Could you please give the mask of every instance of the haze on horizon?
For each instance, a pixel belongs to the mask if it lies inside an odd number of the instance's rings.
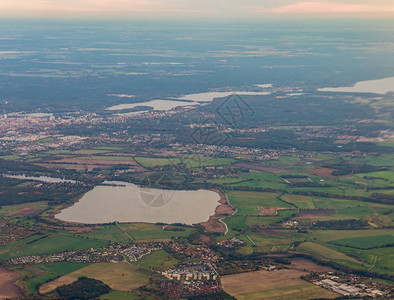
[[[292,17],[313,18],[329,17],[356,18],[362,17],[375,18],[389,18],[394,17],[394,4],[392,0],[284,0],[218,0],[214,1],[208,0],[34,0],[0,0],[0,18],[76,18],[80,17],[93,18],[107,17],[112,18],[165,18],[169,19],[200,18],[211,18],[224,19],[228,18],[245,19],[286,18]]]

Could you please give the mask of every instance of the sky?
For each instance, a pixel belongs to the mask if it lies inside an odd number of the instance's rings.
[[[382,18],[394,18],[394,0],[311,0],[307,1],[297,0],[0,0],[0,18],[16,17],[21,18],[68,18],[77,17],[98,18],[102,17],[119,18],[167,18],[171,19],[194,18],[216,18],[221,19],[225,18],[248,19],[281,18],[301,17],[306,18],[337,17],[351,18],[355,17]]]

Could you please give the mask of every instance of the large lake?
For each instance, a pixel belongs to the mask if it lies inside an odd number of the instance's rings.
[[[140,103],[125,104],[121,104],[107,108],[107,110],[117,110],[132,109],[136,107],[143,106],[148,106],[153,108],[153,110],[162,110],[166,111],[172,109],[176,107],[183,106],[192,105],[196,105],[196,103],[190,102],[180,101],[164,100],[156,99],[158,100],[154,100]],[[139,112],[132,112],[135,113],[139,113],[142,111],[137,111]]]
[[[394,91],[394,77],[389,77],[391,78],[386,78],[375,80],[362,81],[358,82],[354,85],[349,87],[339,87],[321,88],[317,91],[328,92],[338,92],[361,93],[368,93],[385,94],[391,91]]]
[[[267,95],[272,94],[268,91],[255,92],[241,91],[229,92],[210,92],[190,94],[174,99],[170,99],[164,100],[158,99],[145,102],[120,104],[106,108],[106,110],[111,110],[109,111],[118,110],[131,109],[140,106],[148,106],[153,108],[153,110],[158,110],[167,111],[177,107],[186,106],[197,105],[201,105],[202,102],[208,103],[213,101],[216,98],[221,98],[229,96],[233,94],[244,95]],[[268,88],[273,85],[267,84],[265,85],[256,85],[262,88]],[[140,111],[138,112],[131,112],[132,115],[145,112],[146,111]],[[181,101],[186,100],[188,101]]]
[[[133,184],[121,182],[105,182],[108,184],[116,184],[119,186],[97,186],[92,190],[86,193],[79,202],[63,210],[54,217],[63,221],[91,224],[107,223],[116,221],[121,222],[143,222],[154,223],[158,222],[169,223],[182,223],[190,225],[206,221],[214,214],[216,208],[219,204],[220,197],[218,193],[208,190],[180,191],[142,188]]]

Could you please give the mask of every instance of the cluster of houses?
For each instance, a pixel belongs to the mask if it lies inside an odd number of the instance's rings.
[[[84,263],[113,262],[117,262],[124,261],[124,257],[120,254],[103,250],[93,249],[81,251],[66,251],[58,253],[52,254],[38,255],[34,255],[18,257],[9,259],[7,262],[10,265],[18,265],[33,264],[46,263],[61,262]]]
[[[0,247],[2,247],[6,245],[24,238],[26,238],[36,233],[37,233],[37,231],[30,227],[21,225],[16,225],[15,223],[11,222],[4,218],[0,218]]]
[[[189,265],[181,266],[177,268],[164,271],[160,274],[171,280],[176,280],[180,281],[187,282],[195,280],[217,280],[218,276],[216,272],[210,264],[199,264],[195,265]]]
[[[217,243],[218,245],[223,246],[227,248],[237,248],[242,246],[246,243],[244,241],[238,238],[234,237],[233,238],[224,240]]]
[[[161,292],[169,298],[174,299],[187,298],[191,296],[196,296],[209,294],[213,294],[221,291],[221,287],[219,281],[215,280],[205,280],[183,281],[183,282],[175,280],[168,280],[166,281],[161,281],[159,287]]]
[[[291,227],[289,228],[294,227],[298,227],[299,224],[298,221],[290,220],[288,221],[286,221],[283,223],[284,227]]]
[[[113,262],[118,262],[125,261],[126,257],[130,261],[138,261],[144,256],[149,254],[153,251],[162,249],[162,245],[158,243],[150,245],[126,244],[117,244],[111,245],[102,249],[93,249],[93,248],[81,251],[66,251],[58,253],[41,255],[35,255],[23,256],[9,259],[7,264],[12,265],[37,264],[48,262],[61,262],[84,263]]]
[[[136,261],[140,260],[143,256],[148,255],[153,251],[159,250],[163,248],[163,245],[160,243],[154,243],[150,244],[127,244],[121,245],[123,244],[113,245],[110,246],[106,249],[111,249],[112,251],[116,251],[124,255],[128,258],[129,261]]]
[[[182,244],[170,243],[168,246],[170,251],[176,252],[186,256],[186,257],[191,258],[198,258],[207,261],[217,261],[220,257],[213,251],[208,247],[204,245],[190,245],[192,244],[186,245]]]
[[[219,155],[223,156],[238,155],[240,154],[245,155],[252,155],[263,160],[264,159],[277,159],[282,151],[277,150],[265,149],[248,147],[230,146],[217,144],[212,145],[200,144],[189,144],[185,145],[178,143],[170,144],[174,150],[189,153],[199,153],[203,156],[215,156]]]

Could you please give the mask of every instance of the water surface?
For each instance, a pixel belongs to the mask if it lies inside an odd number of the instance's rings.
[[[337,92],[360,93],[368,93],[385,94],[391,91],[394,91],[394,77],[385,78],[376,80],[361,81],[352,86],[348,87],[337,87],[321,88],[317,91],[328,92]]]
[[[40,176],[36,177],[32,176],[26,176],[25,174],[19,175],[13,175],[3,174],[4,177],[19,179],[27,180],[31,180],[44,182],[51,183],[76,183],[76,181],[52,177],[44,176]]]
[[[208,92],[189,94],[185,95],[181,97],[168,100],[157,99],[145,102],[124,104],[121,104],[109,107],[105,110],[118,110],[131,109],[140,106],[148,106],[153,108],[153,110],[162,111],[167,111],[177,107],[186,106],[197,105],[201,105],[201,102],[212,102],[216,98],[222,98],[227,97],[233,94],[241,95],[268,95],[272,93],[265,91],[258,92],[238,91],[228,91],[226,92]],[[133,112],[129,115],[134,115],[140,113],[147,112],[145,111],[139,111],[137,112]],[[271,87],[270,83],[269,85],[258,85],[264,88]],[[187,101],[181,101],[183,100],[189,100]]]
[[[182,191],[153,189],[141,188],[134,184],[122,182],[105,182],[108,184],[116,184],[119,186],[97,186],[92,190],[86,193],[79,202],[63,210],[54,217],[63,221],[93,224],[107,223],[116,221],[121,222],[175,223],[194,224],[206,221],[214,214],[216,208],[219,204],[220,197],[218,193],[206,190]]]
[[[191,105],[196,105],[197,103],[190,102],[180,101],[162,100],[159,99],[145,102],[136,103],[122,104],[117,105],[107,108],[107,110],[117,110],[132,109],[136,107],[143,106],[148,106],[153,108],[153,110],[158,110],[167,111],[177,107]],[[146,112],[144,111],[140,111],[136,112],[132,112],[135,113]]]
[[[26,116],[40,118],[51,117],[54,115],[51,113],[28,113],[30,114],[26,114]]]

